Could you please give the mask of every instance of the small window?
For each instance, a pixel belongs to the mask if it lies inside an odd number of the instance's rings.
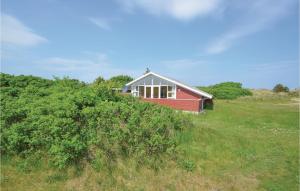
[[[175,88],[172,86],[168,86],[168,94],[167,92],[168,98],[175,98],[175,90],[174,92]]]
[[[174,93],[173,92],[169,92],[168,95],[169,98],[173,98],[174,97]]]

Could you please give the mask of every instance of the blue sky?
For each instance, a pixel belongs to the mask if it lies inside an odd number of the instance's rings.
[[[3,0],[1,11],[1,72],[13,74],[30,74],[50,78],[54,76],[67,76],[90,82],[100,75],[106,78],[120,74],[127,74],[137,78],[148,67],[155,72],[178,79],[191,85],[208,85],[226,81],[233,81],[242,82],[245,87],[254,88],[271,88],[277,83],[282,83],[292,88],[299,87],[299,46],[298,9],[299,5],[297,0],[171,0],[113,0],[109,1],[101,0],[90,1],[68,0]]]

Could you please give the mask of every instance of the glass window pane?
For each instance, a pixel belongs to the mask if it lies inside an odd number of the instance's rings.
[[[174,97],[174,93],[170,92],[168,93],[168,97],[173,98]]]
[[[172,91],[172,86],[168,86],[168,91]]]
[[[161,86],[161,91],[160,93],[161,95],[160,94],[161,98],[167,98],[167,86]]]
[[[139,86],[139,95],[140,97],[144,97],[144,86]]]
[[[151,98],[151,87],[146,87],[146,98]]]
[[[159,98],[159,87],[153,87],[153,98]]]

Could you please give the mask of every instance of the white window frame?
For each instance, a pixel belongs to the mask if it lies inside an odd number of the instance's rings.
[[[153,97],[153,90],[152,85],[145,85],[144,94],[144,98],[147,99],[152,99]],[[146,93],[147,89],[146,91],[147,87],[150,87],[150,98],[148,98],[146,97]]]
[[[139,93],[140,91],[140,86],[143,86],[144,88],[144,96],[142,97],[145,97],[145,93],[146,89],[145,85],[139,85],[137,86],[138,88],[138,97],[140,97]]]
[[[140,97],[139,93],[140,89],[140,86],[143,86],[144,88],[144,96],[141,98],[150,99],[176,99],[176,95],[177,89],[176,85],[164,85],[160,84],[162,85],[140,85],[132,86],[132,95],[135,97]],[[163,86],[167,87],[167,97],[165,98],[161,98],[161,87]],[[151,94],[150,98],[147,98],[146,95],[146,91],[147,87],[150,87],[151,89]],[[158,98],[154,98],[153,94],[154,92],[154,87],[158,87]],[[169,91],[169,86],[173,87],[172,88],[172,91]],[[168,95],[170,94],[168,93],[172,93],[173,95],[172,97]]]
[[[168,85],[167,87],[167,98],[170,99],[176,99],[176,85]],[[172,88],[172,89],[170,92],[168,87],[171,86]],[[174,96],[169,96],[169,93],[172,93],[173,95]]]
[[[139,91],[137,89],[138,86],[132,86],[132,94],[134,97],[138,97],[139,95]]]
[[[158,85],[160,86],[159,89],[159,98],[162,99],[168,99],[168,85]],[[165,98],[161,98],[161,87],[166,87],[167,89],[167,93]]]

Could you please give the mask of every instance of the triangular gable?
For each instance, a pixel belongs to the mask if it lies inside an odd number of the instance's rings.
[[[212,99],[213,96],[212,95],[205,92],[201,90],[199,90],[189,86],[177,81],[160,75],[153,72],[149,72],[132,81],[126,84],[126,86],[132,85],[133,83],[137,82],[150,75],[153,75],[164,80],[168,81],[177,85],[184,88],[189,90],[199,95],[206,97],[210,99]]]

